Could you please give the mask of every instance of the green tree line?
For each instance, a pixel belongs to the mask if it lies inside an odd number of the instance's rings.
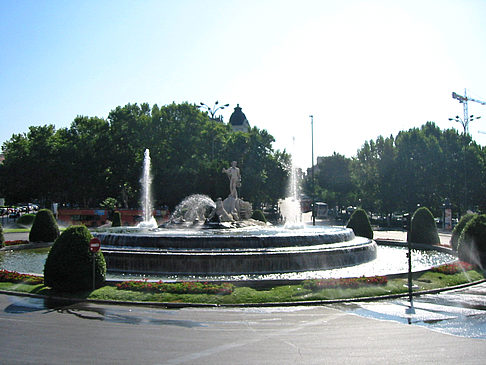
[[[139,207],[140,179],[142,173],[144,149],[150,149],[153,180],[152,187],[157,206],[165,204],[173,208],[186,196],[195,193],[206,194],[215,199],[229,195],[228,180],[221,168],[229,166],[232,160],[236,160],[242,172],[241,197],[257,206],[262,203],[275,203],[284,195],[289,172],[290,156],[284,151],[274,150],[272,146],[274,139],[267,131],[255,127],[246,132],[233,132],[228,125],[211,119],[194,105],[189,103],[175,104],[159,107],[144,103],[119,106],[110,112],[107,119],[83,116],[77,116],[68,128],[57,129],[52,125],[32,126],[27,133],[15,134],[2,147],[5,159],[0,168],[0,193],[10,203],[36,201],[45,206],[55,201],[82,207],[97,207],[108,197],[115,198],[121,207]]]
[[[339,154],[319,158],[315,173],[314,193],[318,200],[327,202],[330,207],[360,206],[368,211],[385,215],[397,212],[413,212],[419,205],[428,207],[436,216],[440,216],[444,202],[448,199],[454,212],[463,214],[467,210],[486,211],[486,150],[471,139],[470,135],[460,134],[454,129],[441,130],[432,122],[428,122],[421,127],[399,132],[397,136],[384,137],[380,136],[375,140],[366,141],[352,159]],[[307,194],[312,195],[310,174],[305,181],[304,188]]]

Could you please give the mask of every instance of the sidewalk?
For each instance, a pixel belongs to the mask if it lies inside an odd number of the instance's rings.
[[[387,229],[375,228],[373,232],[375,240],[385,240],[403,242],[407,242],[407,231],[402,229]],[[438,230],[440,241],[440,246],[450,247],[451,231]],[[311,225],[312,221],[311,212],[302,214],[302,221],[306,224]],[[316,226],[321,226],[332,225],[329,220],[324,220],[316,219]]]
[[[407,232],[403,230],[374,230],[374,240],[381,240],[400,241],[407,242]],[[438,231],[440,242],[441,246],[450,247],[451,232]]]

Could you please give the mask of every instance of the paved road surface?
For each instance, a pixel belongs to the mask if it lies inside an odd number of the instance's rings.
[[[335,308],[325,307],[258,308],[242,309],[220,308],[208,309],[198,308],[174,310],[121,306],[83,304],[45,303],[44,300],[0,295],[0,355],[2,364],[163,364],[397,364],[422,363],[463,364],[483,364],[486,356],[486,344],[485,340],[451,336],[418,326],[357,316]]]

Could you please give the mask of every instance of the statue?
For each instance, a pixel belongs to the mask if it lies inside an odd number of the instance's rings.
[[[221,222],[233,222],[234,220],[232,216],[224,209],[223,203],[221,198],[219,198],[216,200],[216,204],[215,213],[217,217],[218,217]]]
[[[238,162],[234,161],[233,161],[231,165],[232,166],[227,169],[223,168],[222,172],[227,174],[230,181],[230,196],[231,196],[236,199],[238,198],[237,191],[237,187],[241,187],[241,178],[240,169],[236,166]]]

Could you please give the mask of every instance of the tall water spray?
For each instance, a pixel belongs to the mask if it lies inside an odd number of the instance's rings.
[[[142,187],[142,193],[141,202],[143,214],[143,221],[139,225],[139,227],[146,227],[148,228],[157,227],[157,223],[155,219],[152,214],[153,210],[151,191],[152,178],[151,173],[151,162],[149,149],[146,149],[144,153],[143,172],[140,182]]]
[[[289,183],[287,190],[287,197],[280,202],[281,213],[285,221],[285,225],[288,227],[297,226],[302,226],[302,219],[300,199],[300,181],[299,177],[297,173],[297,168],[292,160]],[[294,143],[295,145],[295,138]]]

